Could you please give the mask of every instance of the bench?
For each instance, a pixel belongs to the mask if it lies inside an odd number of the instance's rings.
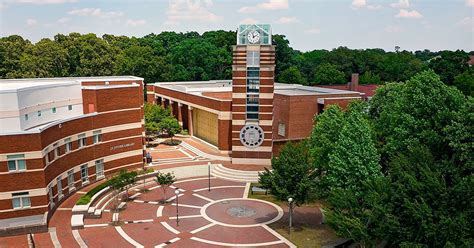
[[[120,210],[125,209],[126,205],[126,202],[122,202],[118,205],[117,209]]]
[[[254,186],[252,186],[251,190],[251,194],[254,194],[254,192],[261,193],[265,193],[266,196],[268,194],[268,190],[260,187]]]
[[[84,223],[83,218],[84,220],[84,215],[82,214],[73,214],[71,218],[71,226],[73,230],[79,229],[83,229],[84,227]]]

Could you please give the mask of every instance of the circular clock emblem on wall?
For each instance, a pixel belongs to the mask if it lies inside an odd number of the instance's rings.
[[[258,43],[260,40],[260,33],[255,30],[250,31],[247,35],[247,38],[249,42],[249,43],[254,44]]]
[[[260,146],[263,142],[264,138],[264,134],[263,130],[260,126],[252,124],[251,125],[247,125],[242,128],[240,132],[240,140],[243,145],[249,148],[255,148]]]

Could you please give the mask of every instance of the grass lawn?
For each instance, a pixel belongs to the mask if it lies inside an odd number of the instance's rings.
[[[283,217],[278,221],[269,225],[274,230],[300,248],[309,248],[320,247],[333,241],[339,239],[332,228],[324,224],[320,224],[316,221],[319,215],[319,210],[316,209],[323,204],[320,202],[316,202],[307,204],[300,207],[295,207],[294,210],[293,226],[291,234],[289,234],[288,223],[288,206],[286,202],[281,202],[277,200],[270,194],[267,195],[260,193],[251,194],[250,191],[248,197],[268,201],[274,203],[282,207],[285,213]]]

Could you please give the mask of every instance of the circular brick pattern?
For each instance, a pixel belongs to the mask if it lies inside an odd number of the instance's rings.
[[[283,213],[282,209],[278,206],[271,203],[255,199],[231,198],[233,199],[224,199],[206,204],[201,210],[201,215],[209,221],[225,226],[236,227],[245,227],[258,226],[262,224],[268,224],[276,221],[282,217]]]

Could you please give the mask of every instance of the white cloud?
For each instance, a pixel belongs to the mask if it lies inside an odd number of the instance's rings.
[[[39,22],[35,19],[30,18],[26,20],[26,24],[28,27],[32,27],[37,25],[38,23]]]
[[[353,9],[360,9],[365,8],[369,10],[377,10],[382,8],[382,6],[380,5],[372,5],[367,3],[367,0],[353,0],[351,5]]]
[[[71,3],[79,1],[77,0],[14,0],[14,2],[19,3],[37,4],[54,4]]]
[[[129,19],[126,22],[126,26],[131,27],[143,26],[144,25],[147,23],[146,20],[140,19],[137,20]]]
[[[251,18],[246,18],[242,20],[241,19],[240,24],[257,24],[258,22],[258,20]]]
[[[166,10],[167,18],[165,25],[169,25],[178,24],[182,21],[190,21],[211,22],[215,22],[221,19],[221,17],[211,12],[209,9],[213,4],[211,0],[170,0],[169,4],[167,12]]]
[[[390,33],[399,33],[403,31],[403,29],[399,26],[388,26],[384,28],[385,32]]]
[[[367,5],[367,1],[365,0],[353,0],[352,3],[352,7],[357,8],[361,8],[366,6]]]
[[[474,7],[474,0],[467,0],[465,1],[467,6]]]
[[[390,6],[394,8],[405,8],[403,9],[409,8],[410,4],[409,5],[409,0],[399,0],[399,1],[395,3],[391,3]]]
[[[400,18],[417,19],[422,18],[423,16],[422,14],[415,10],[410,11],[405,9],[400,9],[399,13],[396,15],[395,16],[395,17]]]
[[[300,21],[295,17],[282,17],[280,18],[276,21],[276,23],[283,24],[296,23]]]
[[[288,9],[289,5],[288,0],[266,0],[265,2],[257,4],[258,5],[252,6],[247,6],[241,7],[238,11],[238,12],[243,13],[255,13],[259,11],[260,10],[279,10]]]
[[[0,2],[0,11],[6,9],[7,7],[7,5],[3,3]]]
[[[123,15],[123,12],[108,11],[103,11],[99,8],[83,8],[81,9],[75,9],[68,12],[67,13],[71,15],[82,16],[92,16],[102,18],[110,18],[119,17]]]
[[[305,33],[310,34],[320,34],[321,30],[318,28],[310,28],[312,29],[308,29],[304,31]]]

